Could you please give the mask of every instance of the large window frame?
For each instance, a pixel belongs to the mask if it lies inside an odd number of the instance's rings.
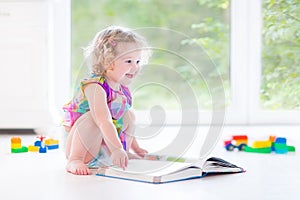
[[[300,111],[290,111],[286,110],[278,111],[268,111],[260,109],[260,92],[261,68],[262,36],[261,32],[262,28],[262,0],[231,0],[231,23],[230,62],[231,104],[226,110],[224,120],[216,123],[235,125],[272,124],[298,124],[300,117]],[[71,35],[70,30],[70,17],[64,22],[69,22],[69,26],[65,24],[64,28],[60,29],[62,25],[61,17],[55,17],[54,22],[59,35],[67,36],[69,42],[64,42],[62,48],[66,48],[70,43]],[[177,112],[171,111],[166,113],[166,120],[162,123],[173,125],[183,124],[180,117]],[[199,111],[199,116],[198,124],[206,125],[211,124],[212,112],[208,111]],[[66,17],[65,13],[70,14],[71,0],[64,1],[56,1],[56,8],[62,5],[67,12],[59,12],[61,16]],[[146,119],[150,111],[137,111],[137,123],[146,124],[151,123]],[[70,71],[70,60],[71,48],[67,48],[65,52],[64,57],[60,56],[64,63],[69,64],[64,68]],[[70,93],[59,93],[60,99],[65,99],[69,98]],[[190,125],[193,120],[185,119],[184,124]],[[161,122],[152,122],[152,124],[159,123]],[[66,79],[70,80],[70,76]],[[193,112],[198,112],[198,111],[190,111]]]
[[[295,110],[286,110],[274,111],[262,110],[260,107],[260,92],[262,69],[261,55],[262,49],[262,26],[263,22],[262,13],[262,0],[231,0],[231,72],[232,106],[231,110],[228,113],[227,123],[234,124],[299,124],[300,112]]]
[[[49,16],[48,27],[49,31],[48,34],[49,44],[48,46],[49,58],[48,62],[49,66],[48,75],[50,82],[48,89],[49,101],[49,106],[54,123],[60,125],[61,123],[63,113],[62,112],[62,106],[68,101],[70,97],[71,79],[71,16],[71,0],[59,0],[55,1],[51,0],[46,0],[48,5],[49,13],[48,11]]]

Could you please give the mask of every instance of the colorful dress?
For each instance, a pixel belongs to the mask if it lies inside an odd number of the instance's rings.
[[[82,115],[90,110],[90,108],[86,97],[84,94],[83,88],[88,84],[95,83],[101,86],[105,90],[107,98],[108,107],[110,111],[111,117],[112,115],[112,120],[116,128],[124,149],[126,149],[126,144],[125,135],[122,131],[123,125],[123,116],[126,111],[131,107],[132,103],[132,99],[131,94],[128,88],[122,85],[121,84],[120,91],[116,91],[111,88],[108,84],[104,77],[100,77],[94,75],[89,78],[84,79],[81,81],[80,86],[74,96],[72,100],[63,106],[65,113],[63,121],[63,125],[67,126],[72,127],[76,120]]]

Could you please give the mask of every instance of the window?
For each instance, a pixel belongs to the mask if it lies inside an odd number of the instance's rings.
[[[142,73],[132,87],[134,98],[134,108],[138,111],[140,123],[149,123],[149,114],[152,121],[177,124],[201,124],[224,123],[226,113],[226,123],[231,124],[274,123],[296,123],[299,116],[299,88],[300,76],[299,60],[296,55],[299,50],[299,0],[292,0],[287,2],[266,0],[219,0],[215,1],[203,0],[184,1],[134,0],[121,1],[113,0],[88,0],[83,3],[79,0],[71,0],[72,19],[72,82],[73,88],[81,77],[87,74],[84,66],[81,48],[88,44],[96,32],[110,25],[120,25],[132,28],[146,37],[153,48],[154,53],[148,66],[143,69]]]
[[[286,1],[269,1],[263,1],[262,8],[263,17],[262,38],[262,77],[261,92],[260,96],[262,109],[267,110],[299,110],[300,108],[300,60],[299,56],[300,48],[300,29],[299,31],[300,23],[300,0]]]
[[[184,115],[189,116],[187,122],[198,123],[198,109],[210,113],[217,101],[221,110],[230,104],[229,55],[229,41],[230,5],[228,1],[222,0],[211,2],[206,0],[192,1],[171,1],[149,0],[142,1],[136,0],[124,1],[108,0],[104,1],[88,0],[83,4],[78,0],[72,0],[72,58],[73,82],[75,86],[86,68],[82,65],[83,59],[80,47],[86,46],[96,32],[110,25],[120,25],[129,27],[147,38],[153,52],[150,62],[144,69],[132,86],[134,101],[134,109],[142,112],[150,110],[158,115],[165,114],[172,116],[167,118],[172,123],[178,123]],[[146,115],[142,114],[139,119]]]

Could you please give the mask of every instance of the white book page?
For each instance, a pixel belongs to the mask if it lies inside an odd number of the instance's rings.
[[[179,171],[190,166],[192,166],[192,163],[184,163],[176,162],[162,161],[140,160],[135,160],[134,159],[129,161],[127,168],[124,170],[120,168],[116,167],[112,167],[110,168],[116,171],[120,171],[128,173],[137,174],[146,174],[154,176],[160,176],[172,173],[178,171]]]

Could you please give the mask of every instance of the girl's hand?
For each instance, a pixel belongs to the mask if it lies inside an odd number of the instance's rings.
[[[148,151],[142,148],[138,147],[132,150],[139,156],[143,158],[148,154]]]
[[[134,153],[127,152],[128,158],[131,159],[143,159],[146,155],[148,152],[145,150],[140,148],[138,152],[134,152]]]
[[[122,149],[117,149],[113,151],[111,155],[112,163],[117,166],[123,169],[123,170],[127,167],[128,163],[128,157],[126,152]]]
[[[148,151],[140,147],[136,139],[137,138],[133,138],[133,140],[130,148],[132,149],[135,154],[142,158],[144,158],[148,153]]]

